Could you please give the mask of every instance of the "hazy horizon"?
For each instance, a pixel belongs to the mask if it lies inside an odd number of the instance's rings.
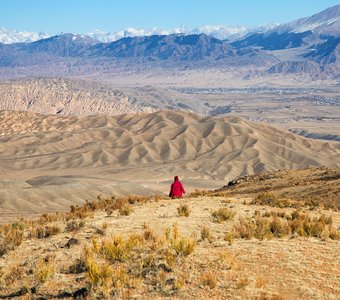
[[[254,27],[265,24],[284,23],[312,15],[337,4],[337,1],[329,0],[315,3],[306,0],[300,1],[287,1],[280,3],[273,3],[266,1],[241,1],[237,3],[220,3],[219,1],[197,2],[191,0],[184,3],[177,1],[159,3],[153,0],[143,1],[131,1],[115,3],[115,1],[105,1],[97,2],[88,0],[84,1],[77,0],[70,2],[64,0],[58,1],[43,1],[39,0],[32,2],[21,0],[3,2],[0,14],[1,21],[0,27],[19,31],[40,32],[45,32],[49,34],[57,34],[61,32],[86,33],[96,30],[109,31],[119,31],[126,28],[167,30],[180,27],[193,28],[205,25],[241,26]]]

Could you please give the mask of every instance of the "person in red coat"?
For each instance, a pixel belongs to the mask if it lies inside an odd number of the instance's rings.
[[[169,197],[174,198],[181,198],[182,196],[182,194],[186,194],[186,193],[182,184],[179,180],[178,176],[175,176],[174,178],[174,182],[172,183],[169,195]]]

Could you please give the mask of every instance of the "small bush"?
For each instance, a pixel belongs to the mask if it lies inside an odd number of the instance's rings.
[[[132,209],[128,204],[124,204],[124,205],[120,207],[118,211],[119,211],[119,214],[123,216],[127,216],[131,214],[133,210]]]
[[[176,224],[171,228],[173,229],[167,229],[165,235],[166,241],[170,244],[172,248],[175,252],[176,256],[187,256],[191,254],[194,250],[196,246],[196,242],[194,239],[186,237],[181,237],[178,230],[177,224]]]
[[[54,213],[48,214],[44,213],[46,214],[42,214],[39,219],[38,222],[40,225],[44,225],[44,224],[53,222],[58,221],[63,219],[63,215],[59,213]]]
[[[17,282],[22,279],[22,270],[21,270],[19,265],[17,264],[11,266],[8,273],[4,277],[4,281],[5,285],[10,285],[14,283],[15,282]],[[1,276],[0,278],[0,283],[1,281]]]
[[[214,289],[216,287],[217,283],[217,277],[216,273],[211,271],[207,271],[201,275],[200,281],[202,285],[207,286],[211,289]]]
[[[77,259],[75,263],[69,266],[67,273],[72,274],[79,274],[84,272],[87,271],[87,267],[86,262],[84,259]]]
[[[149,241],[156,241],[157,238],[154,231],[147,225],[146,225],[143,232],[143,236],[144,240]]]
[[[233,233],[229,232],[227,232],[224,238],[224,240],[228,242],[229,245],[232,245],[234,238],[234,237]]]
[[[101,246],[98,251],[107,259],[112,262],[116,261],[121,262],[131,259],[131,252],[140,245],[142,241],[142,236],[132,235],[127,239],[125,239],[121,236],[113,236],[109,239],[103,241]]]
[[[183,216],[187,217],[189,216],[191,211],[188,204],[182,204],[177,208],[178,216]]]
[[[191,254],[194,250],[196,246],[196,241],[190,238],[186,238],[182,237],[173,242],[173,247],[175,251],[178,256],[187,256]]]
[[[34,227],[32,232],[31,230],[31,235],[37,237],[35,238],[42,239],[47,238],[51,236],[59,234],[61,231],[60,227],[59,227],[55,225],[47,225],[45,226],[39,226],[35,228]]]
[[[56,269],[55,262],[55,258],[52,256],[41,259],[40,259],[36,262],[34,272],[34,276],[36,280],[40,283],[44,283],[45,282],[55,274]]]
[[[0,234],[1,241],[0,239],[0,257],[2,256],[9,251],[13,250],[21,244],[23,240],[23,231],[14,227],[10,225],[4,227],[2,231],[2,238]]]
[[[176,225],[168,230],[165,238],[156,236],[152,230],[145,224],[143,234],[138,235],[134,234],[127,237],[119,236],[113,236],[108,239],[93,238],[92,243],[93,245],[84,249],[83,260],[85,262],[86,276],[91,288],[95,293],[98,298],[112,299],[113,298],[125,298],[124,293],[128,293],[137,286],[156,287],[170,289],[173,294],[185,281],[178,277],[174,277],[168,278],[167,274],[173,271],[178,262],[183,262],[185,256],[189,255],[193,251],[196,244],[193,239],[180,236]],[[83,266],[81,263],[79,269],[82,270]],[[78,268],[75,267],[76,272]]]
[[[221,208],[213,212],[212,213],[212,217],[213,217],[215,222],[220,223],[224,221],[231,220],[233,219],[236,214],[237,213],[227,208]]]
[[[67,222],[66,227],[65,226],[66,231],[71,232],[79,231],[79,230],[85,226],[85,222],[83,221],[79,221],[74,220]]]
[[[92,256],[88,256],[86,261],[87,273],[87,277],[89,281],[92,286],[104,285],[108,283],[111,279],[114,271],[112,266],[107,264],[101,264],[96,261]]]
[[[191,193],[190,192],[190,197],[196,198],[197,197],[210,195],[211,192],[207,190],[201,190],[195,189],[195,191]]]
[[[313,218],[306,214],[303,214],[298,211],[294,211],[289,218],[279,218],[275,213],[271,220],[267,217],[255,216],[255,220],[248,218],[246,219],[240,218],[238,223],[234,225],[233,232],[234,237],[247,239],[256,238],[260,240],[274,238],[272,237],[280,238],[294,234],[307,237],[314,237],[324,239],[328,238],[335,239],[340,239],[340,231],[335,229],[332,225],[332,221],[331,217],[326,217],[323,215],[318,218]]]
[[[305,203],[300,201],[294,201],[289,199],[277,197],[275,194],[266,192],[268,193],[262,193],[258,194],[256,198],[252,200],[249,204],[254,205],[267,205],[272,207],[287,208],[297,208],[301,207],[305,205]]]
[[[207,227],[203,227],[201,230],[201,238],[204,242],[204,240],[208,240],[210,243],[212,240],[212,235],[210,229]]]

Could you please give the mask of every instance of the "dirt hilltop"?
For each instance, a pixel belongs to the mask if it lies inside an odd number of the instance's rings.
[[[72,298],[77,297],[160,299],[172,297],[178,299],[338,299],[340,295],[339,286],[340,242],[339,183],[339,169],[314,168],[300,171],[282,171],[255,176],[220,191],[197,191],[187,198],[172,200],[156,196],[146,197],[129,196],[125,197],[99,198],[80,207],[72,207],[68,213],[44,214],[36,221],[22,220],[0,227],[0,298],[24,297],[29,298]],[[301,182],[301,177],[315,187],[324,187],[313,201],[294,183]],[[335,205],[328,205],[327,198],[330,194],[334,196]],[[291,188],[291,194],[282,195]]]

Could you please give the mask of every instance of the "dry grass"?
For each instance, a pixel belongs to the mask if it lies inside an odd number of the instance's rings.
[[[308,207],[312,209],[319,207],[336,211],[340,210],[340,168],[331,169],[323,167],[319,168],[313,168],[302,170],[283,170],[255,175],[246,176],[237,179],[237,184],[226,186],[219,190],[220,193],[226,193],[230,195],[240,195],[252,197],[256,197],[261,194],[260,198],[266,195],[267,200],[265,205],[272,205],[273,201],[279,207]],[[217,191],[211,191],[208,195],[213,195]],[[263,200],[259,199],[260,203]]]
[[[178,216],[183,216],[187,217],[189,216],[191,212],[190,208],[188,204],[180,204],[180,205],[177,209]]]
[[[61,227],[55,223],[66,223],[65,230],[71,232],[76,232],[85,226],[86,222],[85,219],[93,216],[95,211],[114,211],[118,210],[119,214],[125,216],[130,215],[133,210],[132,209],[131,205],[136,204],[142,204],[156,199],[159,200],[159,196],[155,197],[137,196],[131,195],[133,196],[104,198],[99,196],[95,201],[87,201],[83,206],[71,206],[69,213],[60,213],[42,214],[40,218],[36,221],[31,221],[20,219],[13,223],[0,226],[0,257],[19,246],[25,239],[30,239],[34,238],[43,239],[56,235],[62,232]],[[28,232],[24,238],[24,231],[27,230]]]
[[[122,205],[118,210],[119,214],[122,216],[129,216],[133,211],[133,210],[130,205],[126,204]]]
[[[212,212],[212,216],[215,222],[220,223],[226,221],[231,220],[235,217],[236,213],[230,209],[226,208],[221,208],[217,210]]]
[[[3,283],[6,285],[10,285],[16,282],[21,280],[23,275],[20,266],[17,264],[10,266],[9,272],[5,275],[3,272]],[[0,278],[1,279],[1,276]],[[1,280],[0,281],[1,283]],[[1,287],[1,284],[0,285]]]
[[[256,299],[281,299],[272,292],[283,283],[278,281],[269,273],[278,268],[287,269],[276,260],[288,262],[281,251],[284,246],[304,257],[309,267],[308,256],[317,248],[321,256],[327,256],[327,264],[336,261],[334,254],[337,243],[328,239],[340,240],[338,213],[325,211],[321,209],[308,213],[284,208],[265,212],[266,207],[261,207],[252,214],[253,207],[245,207],[241,204],[243,200],[238,198],[227,199],[227,204],[231,201],[233,208],[219,209],[219,203],[226,200],[205,198],[196,200],[195,213],[188,218],[177,218],[173,214],[169,219],[161,217],[168,208],[176,209],[180,202],[165,201],[160,204],[152,203],[140,210],[138,205],[149,201],[159,201],[154,198],[137,197],[136,196],[104,199],[100,197],[94,201],[85,203],[83,207],[73,207],[70,212],[62,214],[46,214],[36,221],[19,220],[13,224],[0,227],[0,245],[5,245],[7,255],[0,261],[5,267],[0,266],[0,298],[15,293],[25,293],[22,297],[41,297],[60,298],[65,297],[65,290],[75,293],[83,289],[84,298],[103,299],[126,299],[142,295],[146,298],[209,298],[256,297]],[[118,210],[127,205],[134,209],[134,214],[129,218],[121,218]],[[324,289],[318,288],[319,295],[326,293],[326,289],[334,284],[331,278],[336,276],[332,272]],[[64,246],[72,235],[80,242],[70,249]],[[263,267],[269,270],[265,279],[258,276],[257,269]],[[295,244],[305,248],[311,246],[311,253],[299,252]],[[306,283],[305,288],[314,287],[321,282],[320,277],[312,283]],[[300,291],[292,280],[294,297],[301,295]],[[241,238],[265,240],[264,242],[252,241],[242,242]],[[321,243],[308,239],[310,237],[326,240]],[[293,273],[294,280],[301,279],[298,274]],[[294,241],[290,239],[301,236],[305,238]],[[21,286],[27,287],[26,292],[17,285],[18,281]],[[55,229],[57,237],[49,238]],[[226,220],[231,221],[224,224],[214,223]],[[186,235],[182,235],[178,228],[186,231]],[[269,242],[265,242],[268,239],[283,239]],[[311,274],[303,274],[311,281]],[[31,254],[24,253],[30,246]],[[28,239],[39,239],[31,242],[24,242]],[[112,211],[111,217],[107,215],[108,209]],[[212,242],[213,235],[216,240],[212,243],[201,242],[206,241]],[[98,229],[106,234],[98,235]],[[256,254],[252,253],[252,248],[256,247]],[[177,220],[179,225],[170,226]],[[317,258],[312,269],[319,263]],[[20,254],[24,259],[19,264]],[[170,227],[162,234],[166,225]],[[227,241],[233,247],[229,247],[223,239]],[[138,219],[146,214],[148,218]],[[301,263],[289,257],[296,264]],[[10,253],[23,242],[22,246]],[[213,213],[214,224],[209,206]],[[142,232],[135,231],[142,227]],[[235,219],[235,211],[239,215]]]
[[[195,189],[195,191],[190,193],[189,197],[194,198],[206,196],[211,194],[211,191],[207,190],[201,190]]]
[[[323,239],[327,239],[340,240],[340,230],[335,229],[332,225],[332,218],[322,215],[319,217],[312,217],[307,214],[300,213],[299,211],[294,211],[288,218],[286,215],[282,219],[275,214],[271,219],[255,214],[254,218],[240,218],[238,223],[234,224],[233,231],[226,233],[234,238],[241,238],[248,239],[255,238],[261,240],[265,239],[280,238],[287,236],[296,236],[313,237]]]
[[[43,226],[33,227],[30,233],[31,237],[35,237],[39,239],[42,239],[47,238],[51,236],[59,234],[61,232],[61,228],[59,226],[55,225],[47,225]]]
[[[210,289],[214,289],[216,287],[217,283],[217,276],[215,272],[211,271],[205,271],[201,276],[200,281],[203,286],[206,286],[210,288]]]
[[[143,235],[133,234],[127,237],[116,235],[106,239],[93,239],[92,246],[85,248],[83,255],[86,267],[86,274],[92,293],[98,297],[110,298],[115,296],[121,298],[128,290],[139,287],[143,284],[150,285],[156,284],[164,289],[164,293],[168,289],[173,291],[178,289],[182,284],[178,277],[175,281],[168,282],[164,274],[171,272],[178,263],[178,259],[183,259],[194,251],[196,244],[191,238],[187,238],[180,235],[176,225],[168,229],[163,237],[156,236],[153,231],[145,225]]]
[[[274,207],[285,208],[300,208],[307,205],[304,202],[300,201],[296,201],[284,198],[280,198],[274,194],[272,193],[266,192],[268,193],[262,193],[258,194],[256,198],[252,200],[249,204],[254,205],[266,205]]]
[[[46,258],[40,259],[36,262],[34,270],[34,274],[35,280],[39,283],[44,283],[54,275],[56,271],[56,267],[55,258],[54,256],[47,256]]]
[[[143,232],[143,236],[144,240],[149,241],[155,241],[157,240],[157,236],[154,231],[154,230],[150,228],[151,227],[146,224],[144,224],[143,229],[144,229]]]
[[[208,227],[204,226],[201,230],[201,238],[203,241],[208,240],[210,242],[212,242],[213,239],[211,231]]]
[[[22,228],[18,228],[14,225],[13,224],[11,225],[7,225],[3,226],[1,231],[0,250],[0,257],[7,253],[7,252],[12,250],[19,246],[22,243],[23,239],[23,230]]]
[[[85,226],[85,222],[82,220],[79,221],[75,220],[70,220],[72,221],[68,221],[66,224],[65,230],[69,232],[76,232],[78,231]]]

